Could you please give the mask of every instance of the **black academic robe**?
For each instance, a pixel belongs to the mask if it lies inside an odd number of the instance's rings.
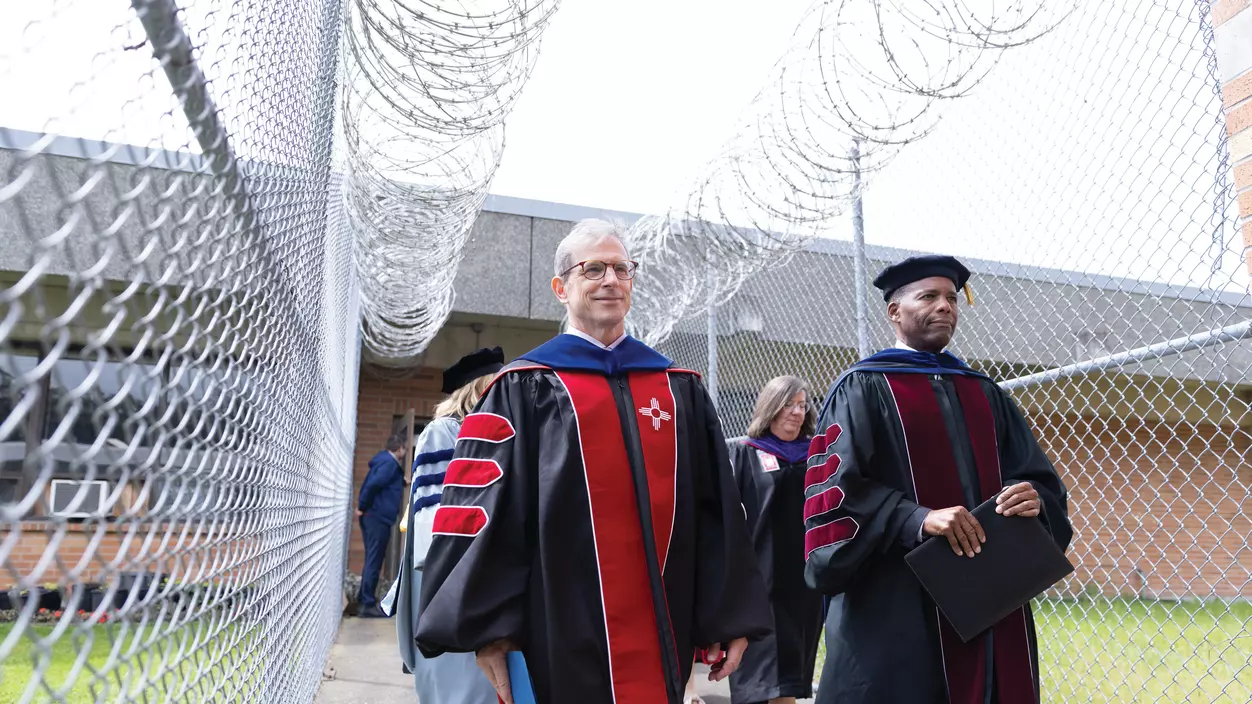
[[[752,445],[748,441],[731,446],[731,459],[759,564],[768,589],[773,619],[773,634],[750,644],[739,669],[730,677],[732,704],[764,702],[781,697],[810,698],[823,614],[823,595],[806,586],[804,545],[805,531],[803,515],[806,466],[804,462],[790,463]]]
[[[986,377],[969,369],[953,356],[891,350],[861,361],[835,384],[819,419],[819,431],[810,448],[805,506],[807,583],[831,597],[826,625],[827,656],[817,696],[818,704],[891,702],[973,704],[1020,704],[1039,701],[1037,644],[1029,604],[969,643],[963,644],[908,567],[903,556],[918,544],[918,532],[928,510],[960,505],[972,508],[1008,485],[1028,480],[1039,491],[1042,507],[1040,518],[1063,551],[1072,537],[1065,488],[1012,399]]]
[[[720,424],[697,374],[671,367],[669,360],[630,337],[609,353],[573,335],[561,335],[504,368],[462,426],[446,476],[425,567],[416,642],[427,658],[443,652],[472,652],[500,639],[509,639],[523,651],[539,704],[623,704],[679,704],[693,663],[693,649],[742,637],[759,638],[769,633],[769,601],[752,551]]]

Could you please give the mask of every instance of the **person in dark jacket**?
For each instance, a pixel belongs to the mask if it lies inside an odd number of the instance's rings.
[[[730,456],[761,571],[769,591],[774,633],[749,645],[739,668],[730,678],[732,704],[795,704],[796,699],[812,698],[816,656],[823,618],[823,596],[805,585],[804,520],[806,463],[817,415],[805,382],[795,376],[781,376],[770,380],[759,394],[746,439],[730,447]]]
[[[361,617],[381,617],[385,615],[378,608],[376,594],[380,570],[385,556],[392,528],[399,516],[406,483],[400,459],[404,454],[404,441],[399,435],[392,435],[387,440],[386,449],[376,454],[369,462],[369,471],[361,488],[356,513],[360,525],[366,553],[358,599]]]

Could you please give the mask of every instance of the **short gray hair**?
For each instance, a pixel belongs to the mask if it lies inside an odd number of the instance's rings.
[[[625,237],[625,228],[601,219],[589,218],[576,223],[570,233],[563,238],[557,247],[554,259],[554,276],[562,277],[563,273],[574,266],[573,258],[575,250],[582,246],[595,243],[607,238],[616,239],[626,250]]]
[[[918,281],[914,281],[903,285],[894,290],[888,298],[888,303],[898,303],[909,293],[918,287]]]
[[[816,432],[817,412],[811,392],[807,384],[796,376],[780,376],[772,379],[766,384],[758,396],[747,433],[749,437],[757,438],[763,436],[769,431],[772,421],[797,393],[803,391],[806,395],[807,406],[799,437],[804,438],[810,437]]]

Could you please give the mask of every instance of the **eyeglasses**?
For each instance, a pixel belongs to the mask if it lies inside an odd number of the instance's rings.
[[[633,261],[615,262],[611,264],[596,260],[586,260],[577,263],[561,273],[562,278],[575,268],[581,268],[583,276],[589,280],[599,280],[603,278],[607,270],[611,266],[616,277],[620,280],[632,280],[638,267],[637,262]]]
[[[782,412],[788,412],[794,410],[798,410],[802,412],[807,412],[808,406],[807,402],[800,403],[791,403],[787,404],[782,407]]]

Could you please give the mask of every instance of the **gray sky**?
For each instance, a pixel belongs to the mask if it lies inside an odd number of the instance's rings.
[[[871,243],[1217,288],[1247,289],[1248,277],[1234,244],[1233,220],[1212,214],[1218,114],[1194,17],[1178,14],[1161,2],[1083,3],[1082,13],[1040,43],[1011,51],[976,93],[951,103],[937,132],[905,149],[885,171],[874,176],[866,200],[867,238]],[[768,76],[808,1],[778,0],[764,6],[744,0],[638,0],[629,4],[566,0],[547,31],[533,77],[508,123],[505,156],[491,188],[493,193],[637,212],[663,212],[731,134],[737,117]],[[118,44],[138,44],[143,35],[123,5],[86,0],[51,3],[0,0],[0,80],[7,95],[22,99],[0,101],[0,125],[170,148],[186,148],[187,127],[149,53],[117,51]],[[187,24],[194,29],[219,26],[204,14],[205,3],[189,3]],[[846,240],[849,226],[828,234]]]
[[[153,61],[150,51],[121,51],[116,47],[140,44],[144,39],[143,29],[125,4],[84,0],[33,2],[25,0],[0,0],[0,65],[0,85],[8,99],[0,101],[0,124],[13,128],[176,149],[185,147],[189,130],[162,74],[151,72]]]
[[[776,0],[766,3],[737,0],[638,0],[622,3],[565,0],[545,36],[542,51],[531,80],[507,124],[507,149],[492,188],[494,193],[636,212],[661,212],[680,195],[701,164],[713,157],[732,132],[738,115],[760,89],[807,5],[809,0]]]
[[[1193,5],[1168,10],[1165,2],[1119,1],[1084,4],[1079,13],[1038,43],[1008,52],[987,81],[970,96],[953,102],[935,134],[904,149],[893,163],[873,180],[866,196],[866,241],[899,247],[940,250],[988,259],[1235,291],[1247,291],[1248,279],[1233,209],[1215,215],[1215,185],[1219,172],[1232,184],[1230,169],[1219,169],[1217,143],[1225,128],[1219,100],[1214,91]]]

